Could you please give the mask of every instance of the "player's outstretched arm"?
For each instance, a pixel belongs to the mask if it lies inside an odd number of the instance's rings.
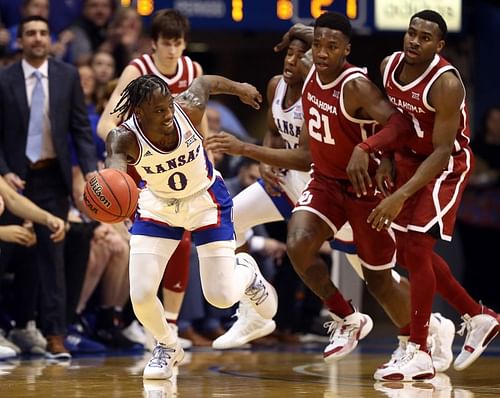
[[[238,96],[242,102],[251,106],[255,109],[259,109],[262,101],[262,97],[258,90],[251,84],[237,82],[218,75],[204,75],[194,79],[189,89],[180,94],[176,99],[179,103],[184,103],[189,100],[193,101],[196,99],[199,103],[200,106],[206,106],[206,104],[210,95],[225,94]]]
[[[281,149],[265,147],[241,141],[232,135],[224,132],[215,134],[207,138],[206,147],[215,152],[221,152],[248,157],[275,167],[305,171],[310,171],[311,160],[308,143],[308,135],[307,131],[304,132],[305,127],[303,125],[303,129],[298,148],[292,149]],[[304,140],[305,142],[301,145]]]
[[[106,167],[116,169],[126,173],[127,171],[127,164],[135,162],[139,155],[139,146],[134,133],[122,126],[120,126],[111,130],[106,139],[106,149],[107,153],[106,162]]]
[[[13,214],[21,218],[29,220],[46,226],[53,231],[51,237],[56,243],[65,237],[65,224],[63,220],[42,209],[25,197],[17,193],[4,179],[0,177],[0,195],[4,198],[5,205]]]
[[[259,109],[262,101],[262,97],[258,90],[253,86],[247,83],[241,83],[216,75],[203,75],[193,80],[191,86],[185,91],[175,98],[175,102],[182,107],[196,127],[200,125],[210,95],[223,94],[234,95],[239,97],[241,101],[251,106],[255,109]]]

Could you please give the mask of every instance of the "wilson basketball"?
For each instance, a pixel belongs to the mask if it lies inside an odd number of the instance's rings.
[[[127,174],[115,169],[104,169],[92,177],[86,184],[83,196],[85,206],[88,215],[95,220],[106,223],[118,223],[128,218],[135,212],[138,200],[139,192],[132,178]]]

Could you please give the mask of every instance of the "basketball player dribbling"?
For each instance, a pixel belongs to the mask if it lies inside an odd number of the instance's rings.
[[[219,173],[214,169],[203,147],[203,138],[199,129],[210,94],[230,94],[238,96],[241,101],[257,109],[262,99],[258,91],[247,83],[237,83],[219,76],[202,76],[194,80],[189,89],[173,99],[164,80],[154,75],[146,75],[133,80],[125,89],[114,111],[127,120],[109,133],[106,144],[108,166],[125,172],[128,164],[134,165],[146,184],[139,197],[138,214],[131,229],[130,252],[130,294],[135,314],[139,320],[154,336],[158,342],[143,375],[145,379],[163,379],[171,377],[173,366],[183,359],[183,350],[163,315],[163,308],[156,294],[167,263],[177,246],[185,229],[191,231],[198,252],[202,288],[207,301],[218,308],[228,308],[246,295],[263,318],[271,319],[277,311],[277,299],[275,290],[262,276],[256,263],[248,254],[235,254],[234,231],[232,219],[232,200]]]
[[[158,76],[168,84],[171,93],[174,97],[187,89],[195,78],[202,75],[203,71],[200,65],[183,54],[186,47],[187,35],[189,31],[189,21],[179,11],[172,9],[159,10],[154,16],[151,24],[152,54],[144,54],[130,62],[123,72],[98,124],[98,134],[104,140],[111,129],[115,127],[121,122],[116,114],[111,113],[118,102],[122,91],[133,80],[140,76],[151,74]],[[167,267],[162,281],[165,315],[172,329],[177,332],[176,323],[181,307],[188,280],[191,243],[190,232],[186,231],[177,249],[170,260],[175,266]],[[191,344],[190,340],[181,339],[184,348],[188,348]],[[133,168],[129,168],[129,172],[137,181],[138,177]]]
[[[465,99],[465,89],[458,71],[439,54],[445,45],[446,23],[441,15],[429,9],[415,14],[410,20],[409,27],[404,37],[404,51],[394,53],[383,61],[382,66],[384,87],[391,102],[413,122],[414,130],[410,136],[404,138],[396,132],[384,131],[369,138],[354,150],[350,163],[353,187],[360,196],[370,182],[363,178],[370,152],[395,150],[394,156],[396,176],[394,193],[387,190],[392,184],[392,163],[385,157],[378,174],[378,186],[386,196],[374,209],[367,220],[373,228],[381,231],[390,226],[396,231],[397,261],[409,271],[411,291],[411,332],[405,349],[374,374],[377,380],[410,380],[434,377],[434,371],[427,345],[429,318],[436,289],[463,317],[462,332],[467,331],[464,344],[454,363],[455,370],[463,370],[475,361],[499,331],[498,315],[492,310],[473,300],[451,273],[448,265],[433,249],[438,238],[450,242],[461,197],[473,164],[473,156],[469,146],[470,137],[469,120]]]

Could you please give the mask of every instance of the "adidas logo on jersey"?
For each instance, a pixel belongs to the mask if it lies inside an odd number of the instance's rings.
[[[147,150],[144,155],[144,157],[148,156],[152,156],[153,154],[148,150]]]

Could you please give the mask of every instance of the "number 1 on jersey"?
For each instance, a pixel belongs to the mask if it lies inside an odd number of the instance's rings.
[[[308,127],[309,133],[311,137],[320,142],[331,145],[335,145],[335,141],[331,134],[328,116],[319,112],[316,108],[310,106],[309,110],[309,114],[311,117],[309,120]]]

